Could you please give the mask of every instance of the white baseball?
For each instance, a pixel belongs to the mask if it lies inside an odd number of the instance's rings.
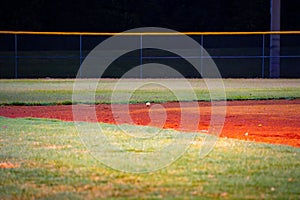
[[[151,105],[150,102],[146,102],[146,106],[149,107]]]

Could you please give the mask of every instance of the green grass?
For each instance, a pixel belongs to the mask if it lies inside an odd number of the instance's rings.
[[[171,165],[155,172],[138,174],[120,172],[109,168],[105,166],[91,156],[81,141],[72,122],[64,122],[56,120],[34,119],[12,119],[0,117],[0,162],[10,162],[18,167],[10,169],[0,169],[0,199],[91,199],[104,198],[121,199],[125,198],[142,199],[169,199],[178,198],[217,199],[221,198],[234,199],[300,199],[300,193],[300,149],[281,145],[274,145],[227,139],[219,139],[214,149],[204,158],[199,158],[199,151],[201,147],[201,134],[197,137],[200,142],[192,144],[184,154]],[[104,131],[114,135],[116,141],[123,141],[122,137],[115,125],[100,124]],[[147,132],[156,131],[156,128],[144,127],[139,127],[140,131]],[[158,141],[151,138],[146,138],[147,145]],[[125,125],[128,130],[135,130],[138,128]],[[168,138],[163,138],[160,142],[164,144],[168,142]],[[81,123],[82,126],[90,127],[91,123]],[[170,134],[175,134],[175,131],[165,130]],[[125,149],[122,153],[126,153],[133,149]]]
[[[74,123],[56,120],[34,119],[12,119],[0,117],[0,161],[14,164],[17,168],[5,169],[0,169],[0,199],[94,199],[105,198],[162,199],[185,198],[208,199],[214,198],[241,199],[299,199],[300,171],[300,149],[281,145],[274,145],[227,139],[219,139],[214,148],[205,158],[199,158],[199,152],[204,135],[197,133],[197,138],[200,142],[193,143],[190,147],[180,158],[175,160],[172,165],[154,172],[138,174],[116,171],[102,164],[93,157],[83,144],[82,140],[94,145],[98,136],[93,127],[98,124],[88,123],[79,123],[83,129],[89,131],[86,137],[80,138]],[[180,100],[197,100],[210,101],[210,94],[203,80],[195,79],[189,79],[192,89],[196,92],[196,97],[190,96],[191,90],[184,85],[182,79],[129,79],[124,81],[117,90],[114,90],[116,79],[105,79],[100,81],[96,91],[96,103],[111,103],[111,96],[113,92],[119,95],[112,103],[125,103],[124,97],[132,93],[129,103],[178,101],[176,94],[186,97]],[[32,79],[6,80],[2,79],[0,83],[0,105],[31,105],[72,104],[72,99],[74,79]],[[287,99],[300,98],[300,79],[223,79],[227,100],[266,99]],[[162,131],[161,138],[142,138],[146,148],[142,145],[133,143],[132,138],[123,137],[117,125],[99,124],[106,135],[117,145],[123,145],[123,150],[118,152],[119,156],[126,158],[127,152],[144,153],[155,152],[157,145],[164,145],[173,142],[170,138],[179,132],[171,130],[158,130],[157,128],[122,125],[121,127],[129,132],[146,136],[158,131]],[[84,96],[92,92],[92,84],[95,79],[81,79],[78,94]],[[210,92],[215,95],[213,100],[223,100],[223,96],[218,93],[223,88],[215,84],[219,81],[210,78],[212,87]],[[112,151],[108,151],[104,156],[110,158]],[[144,86],[132,91],[139,83]],[[194,133],[183,133],[186,138]],[[172,85],[172,91],[164,86]],[[89,100],[84,103],[95,103]]]
[[[215,94],[214,100],[223,100],[222,91],[222,87],[215,84],[221,80],[213,79],[209,79],[212,85],[211,91],[208,90],[205,83],[202,79],[188,79],[192,88],[187,88],[183,83],[183,79],[131,79],[125,80],[117,90],[113,90],[118,79],[102,79],[99,83],[95,93],[95,103],[124,103],[123,98],[119,98],[111,102],[111,94],[114,92],[120,95],[127,95],[132,93],[129,103],[138,103],[150,101],[155,102],[178,101],[176,95],[181,95],[187,98],[179,100],[196,101],[196,100],[205,101],[210,101],[210,92]],[[0,82],[0,105],[29,105],[72,104],[72,99],[74,79],[22,79],[16,80],[2,79]],[[300,98],[300,79],[223,79],[225,90],[227,100],[266,99],[287,99]],[[97,83],[95,79],[83,79],[78,81],[80,84],[77,93],[84,96],[92,92],[93,83]],[[138,84],[147,84],[142,87],[138,88],[133,92],[133,88]],[[163,85],[172,85],[173,90],[163,87]],[[195,97],[190,96],[192,89],[195,93]],[[94,103],[92,100],[83,103]],[[73,103],[81,103],[76,101]],[[153,84],[148,84],[150,82]]]

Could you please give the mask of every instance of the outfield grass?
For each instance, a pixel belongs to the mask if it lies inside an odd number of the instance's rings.
[[[72,122],[64,122],[56,120],[34,119],[12,119],[0,117],[0,162],[11,162],[16,168],[0,169],[0,199],[81,199],[108,198],[159,199],[187,198],[216,199],[222,198],[233,199],[300,199],[300,193],[300,149],[281,145],[262,144],[231,139],[219,139],[213,151],[204,158],[199,158],[199,151],[201,147],[201,141],[192,144],[185,154],[168,167],[155,172],[142,174],[123,173],[106,167],[92,157],[87,149],[83,146]],[[101,124],[103,130],[115,135],[117,140],[119,135],[115,125]],[[82,126],[90,126],[90,123],[82,123]],[[157,141],[147,138],[149,143]],[[146,130],[152,130],[148,127],[143,128]]]
[[[9,80],[2,79],[0,82],[0,105],[11,104],[21,105],[26,104],[31,105],[35,104],[39,105],[44,104],[72,104],[73,87],[74,79],[29,79]],[[133,93],[130,99],[130,103],[139,103],[149,101],[156,102],[179,101],[174,94],[180,94],[184,96],[189,96],[190,92],[183,84],[183,79],[131,79],[125,80],[117,91],[113,90],[118,79],[102,79],[99,83],[96,92],[95,103],[120,103],[124,103],[122,99],[111,101],[111,96],[112,92],[127,94]],[[223,79],[227,100],[266,99],[287,99],[300,98],[300,79]],[[218,98],[218,92],[222,92],[222,86],[214,84],[221,80],[209,79],[213,85],[209,93],[209,91],[202,79],[188,79],[196,95],[195,98],[185,100],[200,101],[210,101],[210,92],[215,94],[217,94],[213,100],[225,100],[221,94]],[[94,78],[78,80],[80,84],[79,93],[84,95],[91,91],[92,84],[96,82]],[[161,85],[153,84],[147,85],[138,89],[133,92],[132,90],[137,83],[141,84],[150,82],[157,83]],[[162,86],[172,84],[173,92]],[[87,103],[93,103],[95,102],[84,102]]]

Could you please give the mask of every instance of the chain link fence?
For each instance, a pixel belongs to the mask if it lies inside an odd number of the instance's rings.
[[[90,51],[100,43],[115,34],[105,33],[45,33],[23,32],[0,32],[0,78],[75,78],[81,64]],[[201,44],[210,55],[216,64],[223,78],[269,78],[270,62],[270,38],[271,32],[256,33],[250,32],[248,33],[185,33]],[[167,65],[177,70],[187,78],[198,78],[202,75],[197,73],[184,58],[165,51],[154,49],[143,49],[143,38],[148,36],[145,32],[140,34],[134,34],[130,37],[138,37],[140,49],[135,50],[120,57],[110,65],[103,75],[103,78],[119,78],[127,71],[134,67],[139,66],[139,70],[132,78],[154,78],[148,72],[146,77],[143,74],[143,64],[156,63]],[[300,78],[300,32],[279,32],[280,38],[280,78]],[[202,59],[199,68],[205,67],[205,58],[202,51],[197,55],[190,55],[196,59]],[[161,72],[157,78],[176,78],[171,74]],[[107,51],[103,58],[111,56]],[[165,38],[172,37],[176,37],[176,35],[169,35]]]

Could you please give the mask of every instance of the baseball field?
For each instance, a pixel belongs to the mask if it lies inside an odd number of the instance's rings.
[[[180,79],[125,79],[120,87],[116,88],[117,79],[106,79],[99,81],[97,88],[93,91],[91,84],[96,80],[84,79],[78,80],[81,87],[78,91],[82,96],[94,92],[94,101],[74,101],[74,79],[22,79],[16,80],[2,79],[0,83],[0,174],[0,199],[92,199],[105,198],[120,199],[124,198],[147,199],[199,198],[204,199],[218,198],[237,199],[300,199],[300,189],[300,83],[300,79],[223,79],[224,88],[213,82],[221,81],[212,79],[209,88],[203,79],[188,79],[190,88],[185,88]],[[196,136],[184,153],[167,166],[147,173],[128,173],[116,170],[94,158],[89,149],[83,142],[74,123],[74,111],[75,107],[80,107],[82,115],[75,117],[82,127],[88,129],[96,124],[100,126],[106,135],[113,135],[115,142],[123,140],[122,129],[135,133],[146,134],[159,131],[163,135],[180,134],[184,135],[195,134]],[[204,145],[204,138],[210,133],[212,114],[223,117],[218,113],[211,113],[214,107],[226,109],[223,128],[214,147],[205,157],[200,157],[199,152]],[[152,137],[144,137],[144,142],[150,145],[146,148],[124,148],[120,155],[130,152],[145,153],[156,150],[152,147],[155,143],[166,144],[170,142],[168,137],[161,137],[160,141]],[[193,116],[200,115],[198,126],[188,126],[181,130],[182,112],[193,123]],[[120,122],[116,116],[122,115],[123,109],[127,106],[131,120]],[[191,88],[196,93],[194,99],[178,100],[177,95],[188,96]],[[119,98],[111,98],[113,93],[130,95],[129,101]],[[85,114],[94,109],[95,117],[90,117]],[[145,86],[132,90],[137,83]],[[150,120],[153,115],[163,120]],[[226,98],[217,95],[222,92],[226,93]],[[171,90],[163,85],[175,85]],[[146,106],[145,102],[150,102],[151,106]]]

